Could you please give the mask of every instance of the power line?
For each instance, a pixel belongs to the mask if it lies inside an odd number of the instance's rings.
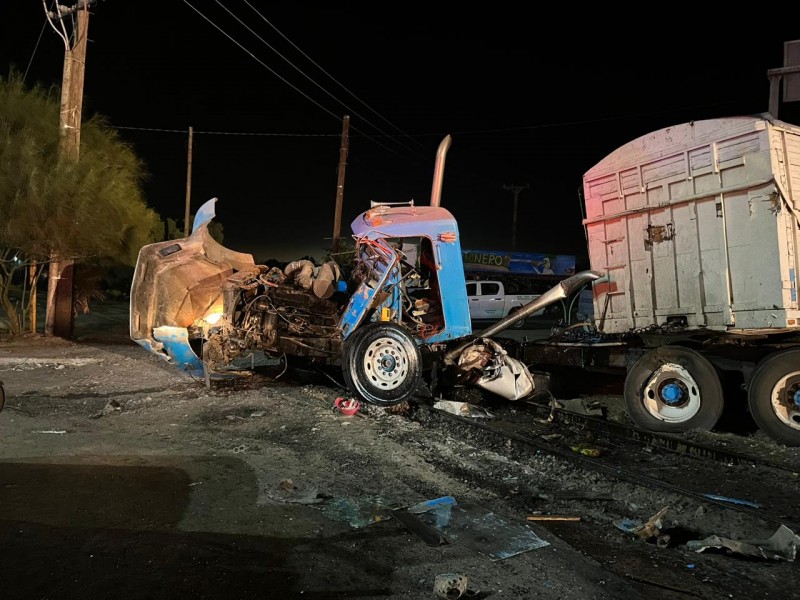
[[[221,33],[265,68],[287,85],[296,91],[308,100],[328,114],[339,120],[340,116],[334,113],[312,98],[275,71],[251,52],[195,7],[187,0],[183,0],[185,4],[189,6],[193,10]],[[366,133],[360,132],[377,144],[392,153],[400,155],[390,148],[372,138]],[[353,128],[357,131],[359,129]]]
[[[387,136],[389,135],[382,130],[343,101],[337,97],[316,81],[270,44],[262,37],[240,19],[218,0],[215,2],[224,9],[230,15],[266,46],[309,81],[322,91],[349,111],[362,119],[381,133]],[[313,64],[322,70],[320,67],[287,38],[282,36],[305,57],[309,59]],[[270,23],[254,8],[248,4],[265,22]],[[326,75],[328,74],[323,70]]]
[[[279,35],[294,48],[313,65],[356,100],[385,122],[393,127],[397,132],[410,139],[416,142],[420,147],[424,147],[419,141],[415,140],[404,132],[349,89],[336,78],[315,61],[284,34],[247,0],[244,0],[245,4],[249,7],[266,23]],[[381,129],[376,127],[381,133],[385,133]],[[342,105],[349,108],[343,102]],[[365,119],[366,123],[371,123]]]

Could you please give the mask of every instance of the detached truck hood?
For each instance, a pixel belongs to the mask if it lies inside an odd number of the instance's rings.
[[[212,238],[208,231],[208,225],[215,215],[215,198],[205,203],[197,213],[190,237],[146,245],[140,250],[131,288],[130,315],[130,337],[143,347],[195,376],[203,375],[202,363],[188,343],[188,329],[206,315],[221,311],[223,286],[226,280],[237,271],[257,269],[252,256],[227,249]]]

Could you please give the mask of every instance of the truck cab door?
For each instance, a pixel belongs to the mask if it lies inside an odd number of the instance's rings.
[[[351,296],[345,311],[341,316],[338,327],[342,333],[342,338],[346,339],[365,319],[372,311],[382,304],[399,305],[397,286],[401,277],[399,257],[391,246],[380,240],[364,242],[357,250],[361,256],[362,262],[369,267],[368,274]]]

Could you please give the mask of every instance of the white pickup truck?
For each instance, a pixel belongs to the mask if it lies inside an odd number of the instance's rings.
[[[507,294],[503,282],[494,280],[466,281],[470,318],[475,321],[488,320],[498,320],[503,318],[537,298],[540,294]],[[521,328],[524,324],[524,319],[512,324],[512,328]],[[545,313],[543,309],[532,314],[531,316],[539,316]]]

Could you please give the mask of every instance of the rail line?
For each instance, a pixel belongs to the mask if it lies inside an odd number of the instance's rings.
[[[739,501],[731,494],[701,492],[650,474],[636,471],[622,460],[611,463],[600,458],[585,455],[541,438],[544,429],[539,431],[539,438],[513,430],[520,425],[507,421],[495,423],[454,414],[420,403],[419,408],[469,429],[480,430],[493,434],[503,441],[510,440],[531,448],[559,457],[588,469],[619,480],[660,490],[706,503],[727,511],[735,511],[746,514],[756,519],[789,527],[795,531],[800,530],[800,521],[795,518],[796,509],[793,494],[788,500],[776,495],[761,502]],[[625,426],[603,423],[603,428],[621,435],[627,440],[643,447],[658,447],[681,457],[712,457],[715,461],[725,459],[757,465],[763,468],[777,469],[783,473],[791,471],[790,467],[735,452],[728,452],[700,444],[654,434],[641,435],[637,431],[629,432]],[[695,474],[693,480],[710,485],[715,482],[711,469],[701,477]],[[582,422],[598,425],[596,419],[587,420],[580,414]],[[565,420],[576,420],[578,415],[561,416]],[[779,493],[770,488],[769,493]]]

